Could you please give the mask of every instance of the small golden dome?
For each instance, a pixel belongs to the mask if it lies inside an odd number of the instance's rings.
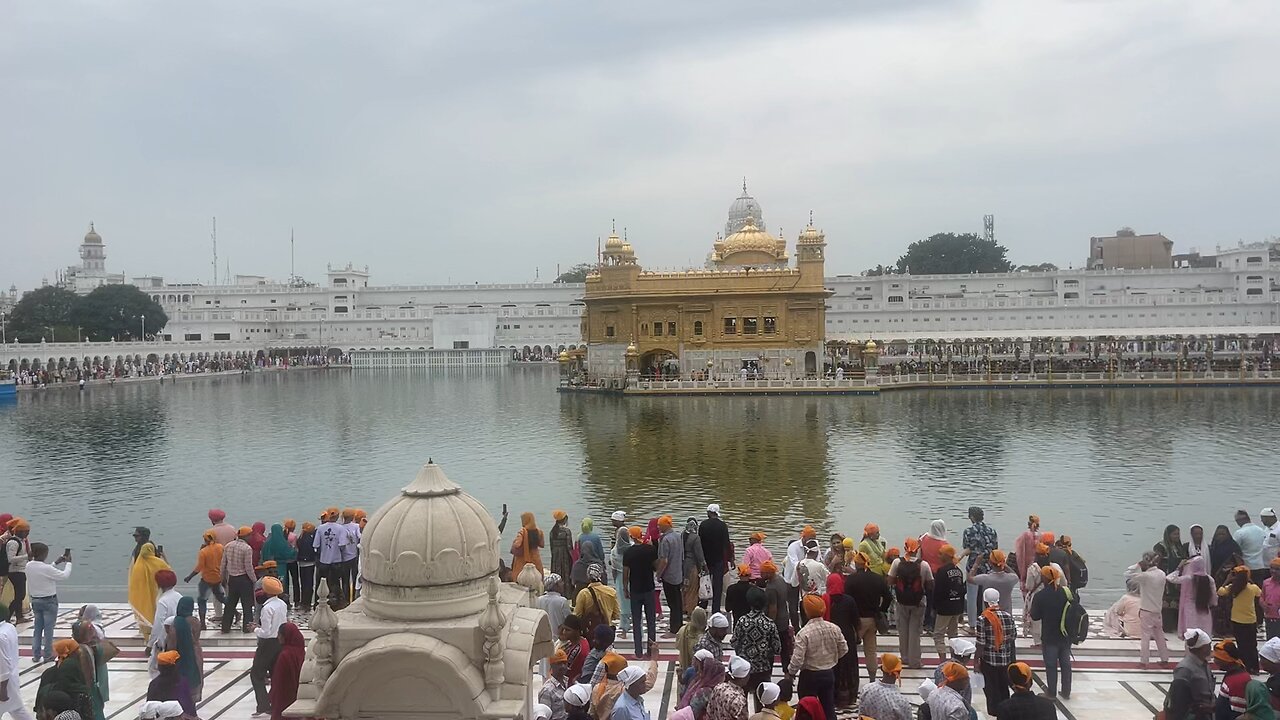
[[[877,345],[874,340],[869,339],[866,343],[864,347],[864,351],[871,352],[875,351],[877,349]]]
[[[797,244],[818,244],[824,242],[825,236],[823,232],[814,227],[811,220],[809,225],[805,229],[797,238]]]
[[[638,350],[637,346],[632,343],[626,347],[625,352],[626,356],[634,356],[638,355]]]
[[[607,237],[605,244],[605,248],[611,250],[618,250],[622,248],[623,244],[623,240],[614,232]]]
[[[558,356],[558,361],[562,363],[566,363],[570,361],[570,356],[566,350],[561,350]]]

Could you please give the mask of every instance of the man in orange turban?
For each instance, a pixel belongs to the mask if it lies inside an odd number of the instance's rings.
[[[964,616],[967,589],[966,574],[956,563],[957,551],[951,544],[943,544],[938,551],[941,566],[933,570],[934,586],[934,608],[936,615],[934,630],[934,645],[941,661],[947,660],[947,640],[959,637],[959,620]]]
[[[801,595],[800,580],[798,569],[806,558],[808,541],[816,539],[816,530],[810,525],[804,525],[799,538],[793,541],[788,545],[786,557],[783,567],[783,580],[788,584],[789,588],[787,600],[788,612],[793,630],[797,630],[801,624],[800,615]]]
[[[677,633],[684,621],[683,588],[685,571],[684,564],[684,544],[679,533],[673,532],[673,521],[670,515],[662,515],[657,524],[661,534],[658,541],[658,556],[656,572],[663,585],[662,592],[668,604],[670,632]]]
[[[969,709],[964,700],[964,695],[969,687],[969,675],[967,669],[959,663],[950,660],[941,666],[942,679],[937,688],[929,694],[927,702],[932,718],[946,718],[969,717]]]
[[[799,678],[799,689],[807,695],[816,695],[828,717],[836,718],[834,676],[833,671],[838,661],[851,650],[840,628],[822,617],[826,611],[826,603],[819,595],[805,595],[802,604],[804,613],[808,620],[796,635],[794,651],[785,671],[789,681]]]
[[[891,653],[881,655],[879,667],[881,671],[879,680],[871,683],[863,688],[859,697],[859,710],[863,716],[873,718],[913,718],[915,714],[910,703],[897,687],[903,664],[899,656]]]
[[[1013,694],[1001,704],[1002,714],[1006,713],[1011,717],[1057,717],[1056,704],[1050,699],[1032,692],[1034,681],[1034,673],[1025,662],[1014,662],[1007,666],[1007,675]]]
[[[549,673],[538,694],[538,702],[552,708],[564,708],[564,695],[570,684],[567,677],[568,671],[568,658],[564,649],[557,649],[552,655],[548,657]]]
[[[765,560],[760,567],[759,586],[764,590],[766,598],[765,614],[775,623],[781,642],[781,654],[784,669],[791,658],[794,640],[788,617],[788,609],[787,600],[790,588],[779,574],[775,563],[771,560]]]

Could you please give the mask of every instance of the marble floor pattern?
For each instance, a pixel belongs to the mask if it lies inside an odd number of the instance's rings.
[[[1104,638],[1099,633],[1075,649],[1072,699],[1058,701],[1058,716],[1067,720],[1147,720],[1162,706],[1173,667],[1144,670],[1139,667],[1137,640]],[[236,632],[223,636],[215,630],[205,633],[205,684],[198,714],[205,720],[248,720],[256,708],[249,675],[254,645],[252,637]],[[109,718],[130,720],[136,718],[147,689],[149,678],[140,635],[131,613],[125,604],[100,604],[106,632],[121,648],[121,655],[110,663],[110,700],[105,707]],[[658,685],[644,697],[654,720],[665,720],[675,708],[675,641],[668,636],[660,639]],[[18,626],[22,647],[21,692],[29,707],[33,703],[41,672],[49,665],[34,666],[30,661],[31,623]],[[927,670],[906,670],[901,684],[909,699],[919,704],[915,689],[925,677],[932,677],[932,660],[926,655]],[[1030,648],[1029,640],[1021,638],[1018,644],[1019,656],[1037,669],[1037,682],[1043,690],[1039,652]],[[54,637],[68,637],[79,606],[63,605]],[[1181,656],[1180,643],[1170,634],[1169,645],[1174,662]],[[896,650],[895,638],[881,638],[880,651]],[[974,694],[980,717],[986,718],[980,691]],[[627,639],[619,638],[617,649],[626,653],[632,645]],[[858,717],[852,709],[841,713],[839,720]],[[305,618],[297,618],[306,636]]]

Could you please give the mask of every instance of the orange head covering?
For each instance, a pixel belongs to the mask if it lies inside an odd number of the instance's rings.
[[[556,510],[552,512],[553,519],[557,522],[567,520],[568,517],[564,510]]]
[[[897,558],[901,555],[901,550],[896,547],[891,547],[886,551],[884,556],[887,561]]]
[[[55,654],[59,660],[64,659],[74,653],[79,649],[79,645],[75,640],[69,639],[63,639],[55,642],[53,646]]]
[[[316,527],[315,524],[305,520],[302,524],[302,530],[304,533],[311,532],[315,531]]]
[[[356,517],[356,513],[355,509],[351,508],[344,508],[341,514],[344,521],[354,521]]]
[[[208,530],[203,533],[203,539],[207,542],[211,542],[216,540],[216,534],[212,530]]]
[[[904,540],[904,548],[907,555],[910,556],[916,554],[920,548],[920,544],[918,538],[910,537]]]
[[[762,575],[776,575],[777,571],[777,566],[773,561],[769,560],[762,563],[760,569]]]
[[[999,568],[1005,568],[1007,561],[1007,554],[1002,550],[996,549],[991,551],[989,559],[993,565]]]
[[[1050,548],[1048,544],[1044,542],[1040,542],[1036,544],[1036,554],[1041,555],[1045,555],[1049,552]]]
[[[956,556],[956,550],[951,544],[944,544],[939,549],[938,554],[943,563],[954,561]]]
[[[1237,647],[1235,641],[1230,639],[1225,639],[1216,644],[1212,653],[1214,659],[1226,665],[1243,665],[1243,662],[1239,659]]]
[[[296,521],[293,519],[284,519],[283,526],[286,531],[291,532],[296,529]]]
[[[267,595],[276,596],[280,595],[283,591],[283,587],[281,581],[274,577],[266,577],[262,582],[263,590]]]
[[[639,541],[643,539],[644,535],[644,529],[638,526],[633,526],[628,529],[628,533],[633,541]]]
[[[810,594],[805,596],[802,604],[806,617],[810,619],[819,618],[823,617],[826,611],[826,603],[821,596],[814,594]]]
[[[967,669],[959,663],[953,661],[949,661],[942,666],[942,672],[944,679],[941,684],[945,685],[962,680],[967,679],[969,675]]]
[[[1056,585],[1057,579],[1057,574],[1051,566],[1046,566],[1041,568],[1040,572],[1042,579],[1046,585]]]
[[[549,664],[569,663],[565,650],[558,648],[548,659]]]
[[[11,532],[16,533],[30,530],[30,526],[29,522],[22,518],[14,518],[9,521],[8,526]]]
[[[903,666],[901,659],[896,655],[892,653],[886,653],[881,655],[880,666],[886,675],[894,675],[899,674]]]
[[[363,520],[367,517],[367,513],[364,509],[356,508],[354,512],[355,519],[359,520]]]
[[[764,532],[755,532],[750,535],[749,541],[755,543],[762,542],[767,536]]]
[[[864,527],[864,536],[869,536],[879,532],[879,526],[875,523],[867,523]]]
[[[241,526],[237,532],[238,537],[247,537],[251,535],[253,531],[250,526]]]
[[[816,532],[811,525],[805,525],[801,532],[801,539],[809,539],[816,538]]]
[[[669,515],[662,515],[658,520],[658,526],[661,528],[665,528],[669,529],[673,527],[673,518]]]
[[[1033,674],[1031,669],[1025,662],[1016,662],[1009,665],[1007,671],[1010,683],[1014,688],[1024,690],[1029,690],[1033,683]]]
[[[158,654],[157,657],[157,664],[167,666],[176,665],[180,657],[179,651],[166,651]]]
[[[336,520],[338,517],[340,512],[337,507],[327,507],[322,516],[322,517],[329,520]]]
[[[611,652],[604,655],[600,662],[604,664],[608,673],[615,676],[629,665],[627,660],[621,655]]]
[[[1053,545],[1056,537],[1054,533],[1049,531],[1045,531],[1041,533],[1040,541],[1048,545]]]
[[[1234,567],[1231,572],[1237,574],[1241,574],[1250,575],[1250,569],[1244,565],[1240,565]]]
[[[1280,556],[1270,561],[1269,566],[1274,569],[1280,569]]]
[[[860,568],[865,568],[869,567],[870,559],[866,553],[862,552],[858,552],[854,554],[853,559],[856,566]]]
[[[749,565],[745,564],[741,564],[737,565],[738,578],[749,578],[751,575],[751,569]]]
[[[853,538],[845,537],[841,544],[844,549],[849,550],[853,549],[855,547]]]

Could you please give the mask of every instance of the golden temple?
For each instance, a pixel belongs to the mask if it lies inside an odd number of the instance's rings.
[[[628,375],[695,378],[794,373],[796,377],[813,376],[821,370],[825,335],[825,301],[832,294],[824,286],[825,235],[810,222],[796,240],[793,266],[784,239],[767,233],[759,207],[746,192],[745,181],[742,194],[731,206],[725,236],[716,238],[706,268],[672,272],[644,271],[630,242],[612,232],[606,241],[598,268],[585,279],[583,335],[587,342],[586,371],[593,378],[622,377]]]

